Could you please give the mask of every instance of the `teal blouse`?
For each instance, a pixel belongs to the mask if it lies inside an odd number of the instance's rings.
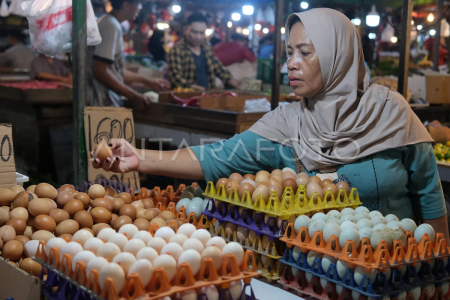
[[[400,218],[408,218],[425,220],[438,218],[446,215],[446,207],[433,150],[430,143],[420,143],[412,145],[382,151],[349,164],[336,166],[338,176],[345,175],[351,183],[352,187],[356,187],[363,205],[370,210],[378,210],[385,215],[394,214]],[[294,160],[294,149],[268,140],[250,131],[246,131],[227,140],[223,140],[209,145],[197,146],[191,148],[196,155],[201,165],[206,180],[215,182],[222,177],[226,177],[235,172],[242,174],[254,174],[260,170],[281,169],[288,167],[295,169]],[[311,176],[317,172],[307,172]]]

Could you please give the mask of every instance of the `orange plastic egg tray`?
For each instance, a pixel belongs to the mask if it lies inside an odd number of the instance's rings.
[[[388,267],[397,267],[408,264],[414,265],[419,262],[424,261],[426,262],[432,259],[439,259],[443,260],[450,256],[448,247],[442,233],[436,233],[435,241],[432,243],[430,238],[426,233],[422,238],[418,244],[411,231],[406,232],[407,243],[403,248],[401,241],[394,241],[390,250],[384,240],[380,242],[374,252],[368,238],[363,238],[358,249],[352,240],[347,241],[343,248],[340,247],[338,236],[331,236],[327,244],[325,243],[322,232],[318,231],[310,239],[307,227],[302,227],[297,234],[295,233],[293,223],[289,223],[284,236],[279,239],[286,242],[288,247],[298,246],[304,252],[311,250],[331,256],[348,263],[349,268],[353,268],[357,266],[365,267],[365,272],[370,272],[372,268],[381,269]]]

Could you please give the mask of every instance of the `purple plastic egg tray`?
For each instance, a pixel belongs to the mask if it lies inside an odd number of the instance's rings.
[[[255,231],[259,236],[263,234],[269,236],[270,240],[277,239],[283,236],[280,232],[283,226],[287,225],[287,220],[282,220],[281,227],[278,227],[278,222],[277,218],[270,216],[265,224],[264,219],[266,214],[237,206],[231,205],[227,203],[213,199],[209,199],[209,202],[203,213],[211,220],[214,218],[222,222],[229,222],[246,228]],[[216,209],[216,201],[219,203]],[[243,209],[240,215],[239,209]],[[254,219],[252,216],[254,212],[255,214]]]
[[[124,183],[116,181],[109,180],[104,177],[102,177],[95,180],[95,184],[99,184],[103,186],[104,187],[110,187],[114,189],[117,193],[121,193],[124,192],[129,193],[130,189],[126,183]],[[94,184],[90,181],[86,181],[80,186],[75,187],[75,188],[78,192],[82,192],[87,193],[90,187]],[[133,187],[133,190],[136,191],[136,187]]]
[[[377,274],[375,281],[371,282],[370,278],[366,276],[363,277],[359,285],[357,285],[354,279],[354,272],[350,269],[346,270],[342,278],[339,277],[336,264],[331,263],[327,272],[322,269],[322,258],[316,258],[310,267],[307,262],[307,253],[300,252],[298,259],[296,261],[292,254],[292,248],[286,248],[283,256],[279,261],[287,265],[312,274],[317,277],[324,278],[328,281],[341,285],[348,289],[356,291],[359,293],[372,298],[379,298],[410,289],[419,285],[439,282],[450,279],[450,264],[444,265],[444,261],[440,260],[436,260],[433,270],[430,269],[430,264],[423,262],[420,271],[416,272],[415,266],[407,265],[407,270],[402,277],[399,269],[391,268],[391,276],[388,281],[385,274],[381,272]]]

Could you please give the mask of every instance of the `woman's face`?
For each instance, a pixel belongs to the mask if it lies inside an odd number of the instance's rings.
[[[319,59],[311,40],[306,31],[303,24],[299,22],[297,22],[291,27],[289,41],[287,48],[287,63],[289,79],[294,92],[297,96],[308,97],[312,97],[320,91],[323,85],[322,80]]]

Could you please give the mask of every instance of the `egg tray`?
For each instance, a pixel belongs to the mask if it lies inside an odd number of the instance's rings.
[[[228,236],[226,236],[223,226],[221,226],[219,221],[219,227],[217,230],[212,222],[211,222],[209,227],[209,231],[212,236],[218,236],[223,238],[227,242],[235,242],[239,244],[244,248],[250,250],[254,252],[274,259],[279,259],[283,256],[279,255],[284,252],[284,243],[280,243],[279,240],[273,239],[269,236],[269,241],[264,249],[262,245],[262,236],[257,234],[251,246],[248,237],[244,241],[240,241],[237,237],[237,230]]]
[[[322,300],[354,300],[349,289],[344,288],[340,295],[336,290],[336,284],[332,282],[327,282],[326,286],[322,288],[319,277],[312,277],[311,281],[308,283],[305,275],[306,271],[298,271],[296,275],[294,276],[288,267],[283,274],[282,278],[277,282],[282,285],[285,290],[292,290],[297,292],[301,296],[310,296]],[[423,288],[420,296],[418,300],[446,300],[450,298],[450,292],[444,295],[441,287],[438,282],[433,297],[429,297],[427,290]],[[396,291],[389,295],[391,300],[401,300],[397,297],[404,291]],[[411,293],[407,292],[406,300],[415,300],[415,296]],[[357,300],[367,300],[367,296],[361,294]],[[373,299],[383,299],[380,295]]]
[[[417,274],[416,267],[407,264],[405,274],[402,277],[400,269],[393,268],[391,271],[391,276],[388,281],[385,274],[381,272],[377,274],[377,278],[372,283],[369,277],[364,275],[358,287],[354,279],[354,272],[351,268],[346,269],[342,278],[339,277],[336,264],[331,263],[327,272],[322,269],[322,258],[315,258],[310,267],[307,261],[307,253],[301,251],[296,262],[293,257],[291,248],[287,248],[283,257],[280,261],[287,265],[316,276],[341,285],[348,289],[356,291],[359,293],[372,298],[383,297],[399,291],[403,291],[417,286],[421,284],[426,284],[439,282],[450,279],[450,276],[434,276],[441,275],[439,270],[445,269],[443,261],[436,262],[432,271],[428,263],[423,263],[419,272]]]
[[[246,228],[260,234],[267,235],[272,238],[275,239],[282,237],[281,230],[287,223],[286,219],[282,221],[281,227],[278,227],[277,220],[274,216],[269,216],[267,223],[263,222],[265,214],[257,211],[253,220],[252,215],[253,211],[250,209],[244,209],[240,215],[239,212],[239,206],[231,205],[229,209],[229,204],[213,199],[209,199],[209,202],[203,213],[210,221],[214,218],[222,222],[229,222]],[[218,207],[215,206],[218,201]],[[259,222],[256,220],[262,220]]]
[[[412,232],[406,230],[406,244],[403,248],[401,241],[395,240],[392,244],[391,250],[389,250],[387,245],[383,239],[373,252],[369,238],[363,238],[358,249],[352,240],[347,241],[342,249],[339,244],[339,238],[336,236],[331,236],[327,244],[325,243],[322,232],[317,231],[310,240],[307,227],[301,227],[297,235],[291,222],[287,227],[285,234],[280,240],[285,242],[289,248],[296,246],[300,248],[303,252],[311,250],[334,257],[349,264],[350,267],[357,266],[364,267],[369,270],[372,268],[379,269],[387,267],[400,267],[404,265],[414,265],[419,262],[426,262],[433,259],[442,260],[447,259],[450,255],[445,239],[442,233],[436,233],[434,243],[426,233],[422,238],[418,244],[414,238]],[[448,271],[444,269],[440,269],[443,276]]]
[[[130,188],[129,187],[126,183],[114,181],[109,180],[104,177],[95,180],[95,184],[99,184],[103,186],[104,187],[110,187],[114,189],[117,193],[121,193],[124,192],[128,193],[130,192]],[[94,184],[90,181],[86,181],[80,186],[75,187],[75,188],[78,192],[82,192],[87,193],[90,187]]]
[[[347,207],[355,208],[362,205],[356,188],[352,188],[349,195],[343,190],[339,190],[338,195],[335,200],[334,195],[329,191],[325,194],[323,200],[318,193],[314,193],[309,200],[306,194],[306,188],[303,184],[299,186],[296,193],[294,194],[292,187],[286,187],[280,200],[275,190],[273,191],[266,203],[263,199],[262,195],[258,195],[253,203],[250,193],[247,190],[240,199],[236,188],[232,189],[230,195],[227,195],[226,190],[224,185],[220,185],[216,192],[213,182],[208,182],[204,195],[211,198],[268,214],[273,216],[282,217],[286,219],[293,215],[306,214],[312,212],[335,209],[341,210]]]
[[[217,271],[211,258],[205,258],[202,260],[198,274],[194,276],[188,263],[183,263],[179,265],[175,276],[172,281],[169,281],[163,268],[159,267],[155,268],[154,272],[150,281],[146,287],[143,286],[139,276],[136,274],[131,274],[127,279],[124,287],[121,291],[117,292],[111,278],[106,278],[103,288],[100,288],[99,279],[99,272],[93,269],[86,278],[86,267],[82,262],[78,262],[74,270],[72,270],[72,259],[68,254],[64,254],[60,262],[60,254],[56,247],[51,248],[48,256],[45,251],[45,242],[41,241],[38,246],[35,260],[49,269],[59,271],[80,284],[86,287],[100,297],[109,300],[127,299],[129,300],[139,298],[149,300],[158,299],[166,296],[170,296],[176,293],[212,285],[220,286],[221,290],[229,287],[230,283],[237,280],[243,280],[245,284],[250,284],[251,278],[259,276],[259,272],[250,270],[249,265],[256,266],[256,261],[253,252],[248,250],[245,252],[242,265],[239,267],[233,254],[224,255],[221,268]]]
[[[264,264],[261,258],[261,254],[259,257],[255,255],[258,267],[258,269],[260,273],[260,277],[262,277],[266,279],[268,283],[276,282],[281,279],[281,276],[286,265],[282,264],[279,260],[276,260],[271,258],[267,258],[266,262]]]

